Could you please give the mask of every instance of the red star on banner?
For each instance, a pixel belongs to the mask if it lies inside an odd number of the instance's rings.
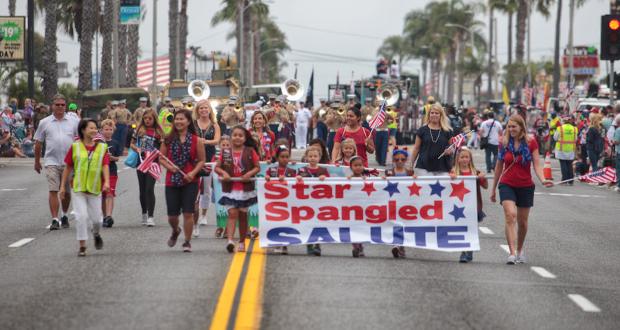
[[[452,189],[452,193],[451,191],[450,197],[456,197],[462,202],[463,202],[464,196],[471,191],[465,188],[465,184],[463,180],[461,182],[457,184],[451,183]]]
[[[364,185],[363,189],[360,189],[365,192],[366,192],[369,197],[372,193],[373,192],[377,190],[374,187],[374,183],[372,182],[365,182]]]
[[[411,184],[413,185],[408,186],[408,188],[410,192],[410,196],[411,196],[415,195],[420,196],[420,191],[422,187],[418,185],[415,182]]]

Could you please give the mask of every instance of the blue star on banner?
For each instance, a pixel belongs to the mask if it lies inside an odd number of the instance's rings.
[[[445,187],[440,184],[438,180],[435,184],[431,184],[429,185],[431,189],[431,195],[435,194],[436,195],[441,198],[441,194]]]
[[[394,193],[400,193],[397,186],[398,186],[398,182],[392,182],[388,181],[387,184],[387,185],[383,190],[387,191],[389,194],[391,198]]]
[[[456,223],[460,218],[465,218],[464,212],[465,208],[466,207],[457,207],[455,204],[453,209],[449,214],[453,216]]]

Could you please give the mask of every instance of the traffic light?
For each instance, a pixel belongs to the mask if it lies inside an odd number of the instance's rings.
[[[620,59],[620,15],[603,15],[601,21],[601,51],[600,56],[601,60],[610,60],[612,61]]]

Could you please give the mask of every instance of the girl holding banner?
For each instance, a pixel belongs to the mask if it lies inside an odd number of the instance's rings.
[[[435,176],[442,175],[447,175],[452,166],[452,158],[453,150],[450,146],[450,140],[453,136],[453,132],[448,119],[441,104],[435,103],[425,115],[424,120],[425,125],[420,128],[416,133],[415,146],[412,153],[412,161],[415,162],[414,171],[418,176],[424,176],[431,175]]]
[[[192,113],[188,110],[183,109],[175,112],[172,132],[167,137],[161,147],[160,153],[166,157],[161,157],[160,162],[167,170],[165,185],[165,193],[168,217],[168,221],[172,229],[172,233],[168,242],[168,247],[174,247],[181,230],[179,226],[179,215],[183,212],[183,225],[185,240],[182,246],[184,252],[191,252],[191,240],[194,223],[194,216],[195,202],[198,195],[198,174],[203,168],[205,161],[205,149],[202,142],[196,134],[196,130],[192,121]]]
[[[343,140],[341,144],[341,153],[340,151],[341,157],[336,162],[336,164],[345,166],[349,166],[351,158],[355,156],[356,156],[356,145],[354,140],[350,138],[346,138],[348,139]]]
[[[392,160],[393,168],[385,171],[385,177],[406,177],[414,176],[413,170],[407,169],[405,165],[409,156],[409,154],[406,149],[399,149],[396,146],[392,153]],[[394,246],[391,251],[394,258],[405,258],[406,256],[404,246]]]
[[[248,228],[248,208],[257,202],[255,182],[250,179],[260,172],[259,157],[256,151],[256,146],[250,132],[242,126],[235,126],[231,132],[231,148],[222,150],[219,158],[217,162],[215,171],[220,176],[222,183],[222,196],[218,203],[222,205],[228,210],[228,216],[226,230],[228,241],[226,248],[229,253],[233,252],[235,248],[233,240],[237,220],[239,220],[239,243],[237,248],[237,252],[245,252],[245,246],[244,242]],[[238,178],[233,183],[230,178]]]
[[[215,145],[219,144],[221,135],[220,128],[217,124],[215,114],[208,100],[202,100],[197,103],[194,112],[194,116],[196,120],[194,123],[200,141],[204,145],[205,153],[205,160],[209,162],[213,161],[216,151]],[[199,237],[199,225],[207,225],[207,220],[206,215],[211,197],[211,190],[212,178],[211,174],[212,168],[205,169],[200,172],[200,179],[199,188],[200,192],[199,197],[196,203],[194,220],[195,220],[193,237]]]
[[[347,178],[350,179],[353,177],[357,177],[361,178],[365,177],[365,166],[363,160],[360,156],[354,156],[350,161],[350,168],[353,174]],[[363,257],[365,256],[363,247],[362,243],[353,243],[352,246],[353,247],[352,251],[352,255],[354,258]]]
[[[508,121],[504,136],[501,142],[498,157],[498,161],[495,168],[493,185],[490,197],[492,202],[496,202],[496,189],[499,183],[500,202],[504,210],[505,220],[505,232],[510,254],[506,264],[525,263],[524,243],[527,232],[529,213],[534,201],[534,192],[535,188],[530,169],[532,164],[536,175],[545,187],[553,187],[553,181],[545,180],[539,157],[537,139],[528,136],[525,122],[520,115],[512,115]],[[517,245],[515,250],[515,240],[517,240]]]

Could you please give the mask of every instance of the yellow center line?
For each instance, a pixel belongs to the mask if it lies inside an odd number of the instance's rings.
[[[234,329],[259,329],[262,313],[262,294],[264,274],[265,257],[265,251],[259,247],[258,240],[251,241],[246,239],[246,245],[251,252],[248,256],[249,260],[245,277],[241,278],[247,253],[235,253],[216,306],[212,319],[210,330],[224,330],[229,328],[230,321],[234,320]],[[231,315],[235,301],[235,296],[240,284],[242,289],[238,304],[236,315]],[[251,249],[249,249],[251,243]]]

